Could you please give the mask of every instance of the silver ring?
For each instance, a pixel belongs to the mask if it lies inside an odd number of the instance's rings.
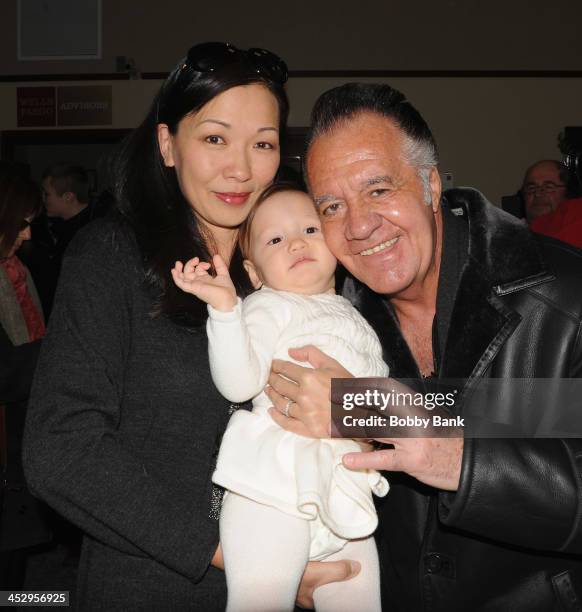
[[[286,404],[284,408],[283,413],[285,417],[290,418],[289,412],[290,406],[296,402],[292,400],[289,400]]]

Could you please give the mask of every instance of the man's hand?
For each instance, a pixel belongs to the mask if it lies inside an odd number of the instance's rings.
[[[380,442],[392,444],[395,448],[363,453],[349,453],[343,456],[343,464],[350,469],[370,469],[405,472],[427,485],[443,490],[456,491],[459,485],[463,450],[463,437],[451,437],[449,438],[376,438]]]
[[[307,565],[300,584],[297,596],[296,604],[301,608],[310,609],[314,609],[313,595],[316,588],[334,582],[339,582],[348,580],[359,574],[361,567],[359,563],[355,561],[344,560],[340,561],[311,561]]]
[[[330,412],[331,378],[349,378],[353,376],[335,360],[312,345],[288,350],[290,356],[298,361],[307,361],[313,368],[307,368],[287,361],[273,360],[269,380],[269,387],[265,390],[276,410],[271,410],[271,417],[284,429],[305,437],[328,438],[331,434]]]
[[[208,272],[211,266],[209,262],[202,262],[196,257],[183,264],[179,261],[175,262],[175,266],[171,271],[174,281],[179,288],[186,292],[194,295],[214,308],[221,311],[232,311],[237,302],[236,290],[228,272],[228,268],[219,254],[213,256],[213,263],[217,276],[211,276]]]
[[[344,465],[351,469],[371,469],[403,472],[430,486],[443,490],[456,491],[459,485],[464,444],[462,428],[451,426],[439,426],[431,425],[426,427],[390,427],[386,426],[376,429],[375,433],[369,432],[379,442],[391,445],[395,448],[378,450],[371,452],[346,454],[343,458]],[[422,406],[396,400],[386,406],[388,411],[382,415],[393,415],[400,418],[413,417],[421,419],[438,415],[444,418],[452,416],[446,409],[438,407],[429,410]],[[385,379],[381,382],[390,390],[404,397],[411,393],[411,388],[396,379]]]

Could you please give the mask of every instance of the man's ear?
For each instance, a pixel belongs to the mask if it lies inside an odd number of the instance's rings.
[[[260,289],[263,285],[263,281],[262,281],[254,264],[250,260],[246,259],[243,261],[243,265],[250,279],[251,283],[255,289]]]
[[[431,196],[431,204],[433,212],[436,214],[439,208],[442,190],[442,186],[440,176],[436,167],[432,167],[430,172],[429,179],[429,185]]]
[[[167,125],[162,123],[161,123],[157,125],[157,133],[159,148],[166,167],[173,167],[175,164],[173,155],[172,140],[172,136]]]

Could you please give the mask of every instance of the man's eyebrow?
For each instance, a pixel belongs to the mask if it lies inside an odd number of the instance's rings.
[[[324,194],[326,195],[319,196],[314,198],[313,200],[316,207],[317,208],[319,208],[323,203],[333,201],[338,201],[339,198],[331,194]]]
[[[394,185],[395,183],[394,179],[388,175],[378,175],[366,179],[360,183],[360,190],[362,191],[371,186],[379,184],[386,184]],[[333,201],[337,201],[342,199],[330,194],[326,194],[312,198],[316,206],[318,209],[322,203]]]
[[[360,187],[362,190],[374,185],[386,183],[393,185],[394,181],[392,177],[388,175],[378,176],[371,177],[365,180],[360,183]]]

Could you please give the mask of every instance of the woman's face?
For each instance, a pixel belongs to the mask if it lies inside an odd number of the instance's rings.
[[[165,124],[158,124],[158,138],[161,152],[166,166],[174,167],[181,190],[203,223],[212,231],[235,228],[243,222],[262,190],[271,183],[278,168],[280,159],[279,140],[279,115],[277,99],[260,83],[232,88],[215,97],[196,113],[185,117],[180,121],[176,134],[172,135]]]
[[[32,217],[27,217],[22,224],[22,228],[17,235],[16,240],[12,246],[4,253],[3,257],[6,258],[12,257],[18,250],[24,241],[31,239],[30,224]],[[0,251],[4,251],[4,246],[0,238]]]

